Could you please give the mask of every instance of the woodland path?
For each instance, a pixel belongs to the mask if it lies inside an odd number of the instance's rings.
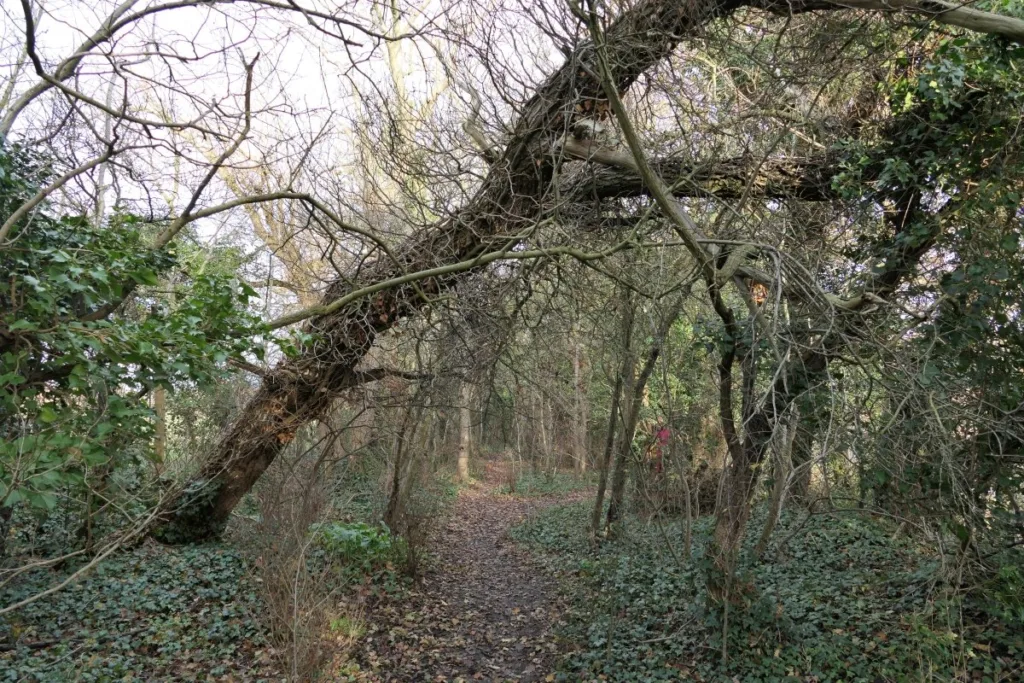
[[[503,479],[499,467],[489,467],[485,481],[474,488],[461,490],[452,512],[430,542],[433,560],[420,585],[401,604],[379,605],[370,616],[371,630],[360,642],[357,658],[366,671],[374,671],[373,681],[449,681],[488,681],[496,683],[543,681],[552,669],[558,650],[552,630],[561,611],[554,580],[507,536],[510,528],[538,510],[585,496],[585,492],[539,498],[520,498],[496,493]]]

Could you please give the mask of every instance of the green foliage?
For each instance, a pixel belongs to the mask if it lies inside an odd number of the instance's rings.
[[[546,496],[570,493],[574,491],[584,490],[593,486],[593,482],[590,477],[570,472],[554,471],[540,472],[527,471],[517,474],[515,485],[505,484],[498,488],[498,492],[502,494],[524,496]]]
[[[0,642],[20,644],[15,649],[0,653],[0,680],[51,681],[171,680],[202,681],[231,675],[249,680],[270,679],[274,674],[267,643],[267,635],[258,617],[264,612],[254,580],[239,553],[221,544],[171,549],[148,545],[113,556],[102,562],[91,574],[64,590],[41,599],[15,613],[0,618]],[[34,570],[0,591],[0,603],[5,605],[40,592],[77,568],[70,565],[60,570]],[[29,644],[51,643],[46,648],[30,649]]]
[[[674,413],[684,414],[692,409],[700,397],[699,388],[704,377],[703,373],[709,358],[706,347],[701,343],[706,324],[704,320],[691,321],[683,318],[671,325],[664,344],[664,357],[673,359],[666,373],[661,370],[664,364],[660,363],[648,382],[648,399],[642,409],[642,416],[657,420],[663,419],[670,406]]]
[[[591,549],[587,541],[588,502],[548,510],[515,529],[512,535],[544,553],[553,567],[562,569],[574,603],[565,633],[578,647],[565,659],[560,680],[590,679],[602,675],[614,681],[702,680],[782,681],[949,680],[957,676],[989,676],[988,680],[1004,680],[1017,670],[1024,648],[1024,621],[977,616],[978,604],[948,597],[934,555],[906,540],[893,540],[893,529],[849,512],[826,515],[785,514],[762,563],[744,560],[734,585],[728,611],[707,596],[705,550],[711,529],[709,518],[696,521],[693,561],[683,561],[666,548],[666,537],[677,544],[683,533],[677,521],[658,528],[633,520],[629,537]],[[724,665],[721,657],[723,632],[727,632],[729,658]],[[756,514],[751,527],[757,529],[764,520]]]
[[[382,519],[387,505],[387,494],[380,483],[387,478],[388,465],[386,452],[382,449],[377,451],[371,447],[365,452],[365,457],[351,458],[345,464],[344,468],[338,468],[331,483],[331,498],[333,505],[334,517],[344,522],[362,522],[377,523]]]
[[[369,582],[373,591],[395,592],[401,589],[402,582],[395,568],[403,563],[409,547],[403,538],[395,535],[384,525],[375,526],[362,522],[347,523],[330,522],[316,525],[313,531],[317,544],[324,554],[315,560],[323,560],[338,567],[343,583],[350,584]]]
[[[328,553],[342,557],[346,561],[354,561],[369,567],[375,564],[389,559],[399,541],[390,532],[386,527],[379,527],[360,522],[356,523],[345,523],[333,522],[320,525],[316,528],[317,539],[319,543]]]
[[[94,540],[122,528],[127,518],[140,519],[150,508],[152,480],[146,467],[135,465],[123,465],[110,473],[103,484],[103,495],[119,503],[119,515],[91,514],[89,508],[80,500],[65,495],[59,496],[55,507],[44,514],[28,505],[13,506],[7,541],[10,562],[25,562],[34,557],[58,557],[70,551],[83,546],[87,529]]]
[[[1024,157],[1018,127],[1018,113],[1024,105],[1024,49],[993,38],[960,38],[944,42],[923,65],[905,56],[894,61],[894,70],[903,76],[884,85],[893,115],[886,123],[881,143],[864,137],[848,141],[842,146],[845,170],[832,181],[846,199],[863,202],[866,213],[876,213],[879,206],[920,193],[929,209],[912,218],[912,224],[903,226],[895,238],[882,222],[864,219],[866,229],[874,223],[878,230],[862,229],[850,254],[857,263],[881,250],[889,261],[935,235],[938,247],[948,250],[951,258],[971,257],[979,233],[1001,233],[996,242],[1016,251],[1018,223],[1006,220],[1021,204],[1019,182],[1024,173]],[[939,221],[943,229],[935,230],[935,221]]]
[[[876,205],[918,192],[926,206],[895,234],[879,220],[876,231],[867,230],[851,254],[856,258],[881,249],[890,263],[907,250],[929,245],[939,276],[911,281],[907,294],[919,309],[931,305],[934,312],[925,324],[907,326],[907,319],[893,319],[895,334],[902,334],[908,358],[917,364],[907,372],[905,359],[889,372],[910,375],[912,388],[895,390],[879,413],[878,425],[887,425],[864,452],[862,490],[874,504],[899,514],[924,518],[957,546],[975,587],[1005,579],[1001,550],[1020,538],[1019,492],[1024,484],[1024,383],[1019,370],[1024,364],[1024,331],[1018,309],[1024,296],[1024,204],[1024,145],[1019,116],[1024,107],[1024,47],[998,39],[972,37],[944,41],[924,62],[906,55],[894,65],[903,76],[886,86],[892,113],[885,144],[872,146],[867,139],[849,145],[848,172],[834,179],[848,197]],[[1021,598],[1001,591],[1011,612]]]
[[[216,496],[223,484],[220,480],[195,477],[180,491],[180,502],[173,517],[152,532],[153,537],[163,543],[178,544],[198,538],[216,538],[225,530],[226,521],[213,519],[207,512],[210,504]]]
[[[117,214],[98,226],[83,216],[67,215],[56,207],[44,204],[14,228],[11,243],[0,249],[0,271],[5,274],[0,300],[0,505],[11,506],[24,502],[37,510],[53,510],[60,496],[81,485],[88,469],[107,468],[123,457],[136,462],[145,457],[146,447],[131,449],[150,437],[152,416],[144,395],[156,386],[206,384],[225,373],[227,360],[260,350],[255,344],[261,326],[246,308],[255,291],[235,278],[232,254],[198,254],[169,247],[158,250],[148,246],[157,227],[129,214]],[[0,222],[36,193],[50,179],[44,161],[28,149],[15,146],[0,149]],[[231,267],[217,267],[218,257],[232,263]]]
[[[329,623],[329,629],[333,633],[352,640],[357,640],[362,637],[365,632],[365,625],[360,621],[352,617],[343,615],[338,617],[332,618]]]

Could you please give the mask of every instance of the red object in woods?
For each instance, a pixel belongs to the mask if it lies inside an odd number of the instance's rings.
[[[671,436],[669,428],[663,425],[658,428],[655,435],[654,454],[654,466],[655,472],[660,473],[663,471],[663,459],[664,449],[668,446]]]

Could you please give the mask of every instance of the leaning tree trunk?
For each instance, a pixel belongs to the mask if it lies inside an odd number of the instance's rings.
[[[338,393],[367,379],[356,370],[379,335],[424,306],[472,270],[473,259],[484,252],[510,248],[506,235],[517,234],[541,215],[555,190],[551,181],[560,155],[552,154],[576,120],[608,110],[593,43],[586,42],[570,54],[565,64],[544,81],[522,109],[504,150],[496,156],[491,170],[472,200],[461,211],[332,283],[325,293],[324,308],[303,326],[312,339],[296,357],[284,362],[267,375],[239,418],[227,427],[213,455],[189,483],[161,510],[153,530],[158,537],[177,542],[199,540],[220,534],[233,509],[303,425],[320,417]],[[604,30],[603,61],[615,67],[614,88],[624,93],[642,73],[668,57],[679,42],[712,20],[748,5],[780,13],[841,9],[843,4],[823,1],[739,0],[640,0]],[[953,7],[936,14],[921,3],[906,3],[908,11],[929,14],[934,20],[1018,39],[1024,32],[1024,24],[1017,19]],[[335,308],[330,305],[346,295],[373,286],[373,293]],[[756,466],[763,456],[756,442],[750,455],[738,467]],[[891,275],[900,282],[905,262],[872,279],[877,283]],[[912,250],[931,239],[910,241]]]
[[[515,234],[541,212],[554,170],[555,156],[551,152],[575,119],[604,108],[605,99],[592,43],[584,43],[541,86],[523,108],[508,143],[472,201],[455,216],[407,240],[394,251],[361,269],[355,285],[349,276],[335,281],[325,293],[325,305],[359,288],[402,278],[412,273],[435,269],[429,277],[383,290],[310,320],[303,328],[315,337],[296,358],[282,363],[268,375],[239,418],[225,432],[210,460],[163,512],[155,534],[168,541],[186,542],[219,535],[234,508],[304,423],[320,418],[336,394],[362,381],[356,369],[378,336],[449,288],[468,270],[453,265],[505,244],[501,236]],[[606,33],[606,54],[616,66],[616,87],[626,91],[642,73],[667,57],[682,38],[712,19],[727,14],[746,3],[739,0],[642,0],[610,25]]]

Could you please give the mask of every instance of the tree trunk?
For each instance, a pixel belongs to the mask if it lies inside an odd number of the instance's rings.
[[[717,569],[725,579],[730,576],[744,535],[760,468],[779,420],[790,408],[794,400],[825,374],[831,356],[857,334],[851,328],[862,328],[870,322],[869,313],[860,311],[869,298],[861,294],[856,297],[860,303],[835,317],[829,333],[813,343],[808,338],[805,351],[788,359],[773,373],[776,378],[761,401],[754,401],[754,380],[756,373],[746,364],[751,360],[748,353],[744,363],[743,402],[746,432],[741,445],[733,424],[731,397],[733,346],[723,354],[720,384],[721,421],[731,455],[717,512],[711,552]],[[883,245],[884,252],[877,257],[886,265],[865,278],[860,291],[870,293],[876,301],[890,298],[905,279],[915,271],[922,256],[933,247],[942,228],[943,223],[923,210],[920,190],[912,189],[885,190],[878,198],[890,201],[893,208],[885,218],[893,233],[892,241],[898,248]],[[730,325],[731,312],[718,311],[729,330]],[[925,138],[917,143],[926,148],[931,142]],[[739,335],[734,328],[729,337],[735,341]],[[970,115],[968,107],[960,115]]]
[[[550,153],[577,119],[604,109],[607,101],[593,44],[581,44],[522,107],[504,148],[470,201],[451,217],[420,231],[373,261],[361,263],[327,287],[321,310],[302,327],[312,340],[268,374],[240,417],[227,426],[212,457],[159,514],[152,533],[171,542],[199,541],[221,533],[233,509],[303,425],[319,418],[339,393],[366,380],[365,375],[355,370],[381,334],[415,312],[469,274],[482,268],[476,258],[486,252],[508,247],[507,237],[533,225],[549,204],[550,194],[560,190],[552,181],[560,155]],[[838,9],[841,3],[722,0],[639,0],[604,30],[603,63],[615,65],[613,89],[625,93],[640,75],[670,55],[681,40],[709,22],[747,4],[782,13]],[[887,252],[884,272],[870,275],[865,291],[883,298],[894,290],[912,264],[934,243],[934,235],[911,235]],[[745,477],[737,472],[760,461],[763,447],[755,438],[749,457],[736,464],[738,485]],[[916,205],[919,198],[911,192],[912,202],[888,192],[879,199]],[[1013,19],[998,16],[1001,28],[986,29],[1006,36]],[[940,20],[955,23],[964,11],[955,9],[941,13]],[[351,301],[342,297],[373,287],[372,292]],[[854,315],[858,305],[846,305],[842,315]],[[777,406],[771,406],[767,426],[769,433]],[[727,527],[734,524],[724,518],[720,524]]]
[[[303,328],[315,338],[295,358],[282,363],[270,373],[236,422],[227,428],[212,458],[162,513],[154,535],[171,542],[195,541],[220,534],[235,506],[304,424],[319,417],[338,393],[362,381],[355,367],[364,358],[378,336],[452,286],[470,270],[453,266],[498,245],[490,242],[517,231],[534,220],[551,188],[555,159],[550,150],[568,128],[566,118],[575,116],[579,112],[598,110],[606,100],[592,44],[584,43],[566,63],[548,78],[522,108],[507,145],[472,200],[453,217],[415,235],[389,254],[359,268],[355,283],[350,273],[329,285],[324,298],[325,306],[361,287],[406,277],[410,273],[434,269],[431,276],[387,288],[311,319]],[[611,23],[605,34],[606,56],[616,67],[616,87],[624,93],[641,74],[668,56],[682,39],[712,19],[728,14],[744,4],[738,0],[694,0],[685,4],[667,0],[642,0]]]
[[[622,389],[625,400],[624,405],[620,405],[621,429],[617,439],[611,488],[605,526],[605,535],[609,536],[613,533],[614,525],[621,515],[628,461],[635,432],[636,420],[632,399],[637,382],[634,357],[631,351],[623,368]]]
[[[410,452],[409,445],[415,437],[416,432],[419,428],[423,410],[422,406],[409,406],[404,411],[404,418],[395,439],[394,448],[394,463],[391,486],[388,503],[384,516],[384,523],[392,530],[400,534],[404,534],[405,497],[408,490],[408,481],[415,454]]]
[[[542,394],[542,418],[546,420],[546,427],[545,431],[548,436],[547,458],[546,471],[550,473],[554,472],[560,464],[559,452],[558,435],[555,426],[555,407],[551,401]],[[545,413],[544,407],[548,408]]]
[[[383,517],[383,521],[387,527],[397,533],[401,533],[401,525],[403,488],[402,484],[406,467],[407,451],[405,447],[404,426],[396,437],[394,448],[394,461],[388,502]]]
[[[587,438],[589,417],[588,402],[584,384],[583,369],[584,364],[582,344],[577,333],[574,345],[574,356],[573,360],[575,397],[575,416],[574,445],[576,470],[580,475],[586,472],[589,458]]]
[[[616,378],[613,391],[608,423],[606,441],[602,459],[599,465],[599,478],[597,492],[591,520],[591,534],[596,536],[600,526],[600,521],[607,484],[609,471],[616,438],[616,423],[619,419],[620,399],[622,392],[622,379],[621,374]]]
[[[469,468],[472,444],[472,414],[471,410],[472,392],[472,385],[464,380],[461,385],[460,394],[460,440],[457,461],[457,470],[459,482],[466,483],[470,482],[470,472]]]
[[[811,502],[809,498],[813,463],[813,445],[817,422],[808,416],[795,424],[791,454],[791,458],[793,470],[793,481],[791,495],[793,499],[803,505],[807,505]]]
[[[615,533],[615,526],[622,514],[626,476],[635,432],[637,416],[632,412],[628,403],[622,415],[622,430],[616,443],[617,449],[614,465],[615,465],[605,526],[605,534],[609,537]],[[627,398],[630,393],[629,389],[624,387]]]
[[[716,523],[714,528],[712,554],[719,577],[712,578],[712,593],[724,591],[725,584],[718,585],[717,580],[729,581],[750,514],[750,508],[762,463],[769,448],[780,413],[788,409],[793,399],[805,385],[796,378],[779,374],[759,412],[753,412],[756,368],[750,351],[746,352],[743,361],[743,403],[746,433],[741,442],[736,428],[732,395],[733,370],[736,348],[733,344],[723,355],[719,365],[720,419],[730,458],[726,469],[716,512]],[[815,364],[805,364],[803,368],[810,371],[802,375],[805,379],[824,370],[827,361],[822,353],[814,353],[808,360]]]
[[[642,406],[646,385],[655,367],[666,335],[682,309],[682,298],[666,315],[656,333],[644,365],[639,375],[634,378],[633,356],[629,356],[629,368],[625,374],[624,393],[629,402],[626,407],[623,423],[623,430],[618,443],[618,453],[606,523],[606,531],[610,536],[614,530],[614,526],[621,517],[626,479],[632,445]]]
[[[754,551],[755,557],[760,558],[764,552],[781,515],[792,471],[792,452],[795,434],[798,428],[799,420],[795,414],[788,424],[781,425],[781,434],[774,449],[773,470],[774,483],[767,516],[762,532]]]
[[[600,528],[600,521],[611,464],[612,455],[616,450],[616,424],[621,418],[621,399],[626,373],[632,371],[633,362],[632,353],[632,333],[634,312],[628,290],[624,290],[620,304],[621,316],[621,341],[622,365],[615,378],[611,401],[605,447],[600,466],[598,488],[591,521],[591,533],[596,538]]]
[[[159,386],[154,389],[153,398],[153,405],[156,418],[154,440],[154,464],[156,472],[158,476],[163,472],[166,458],[167,433],[166,418],[166,391],[164,387]]]
[[[633,379],[634,368],[630,367],[624,383],[624,393],[629,400],[624,411],[622,432],[617,443],[618,449],[606,522],[606,532],[611,536],[615,524],[621,517],[624,498],[624,493],[630,456],[642,405],[644,390],[660,352],[660,342],[656,341],[649,351],[648,358],[639,376]]]

